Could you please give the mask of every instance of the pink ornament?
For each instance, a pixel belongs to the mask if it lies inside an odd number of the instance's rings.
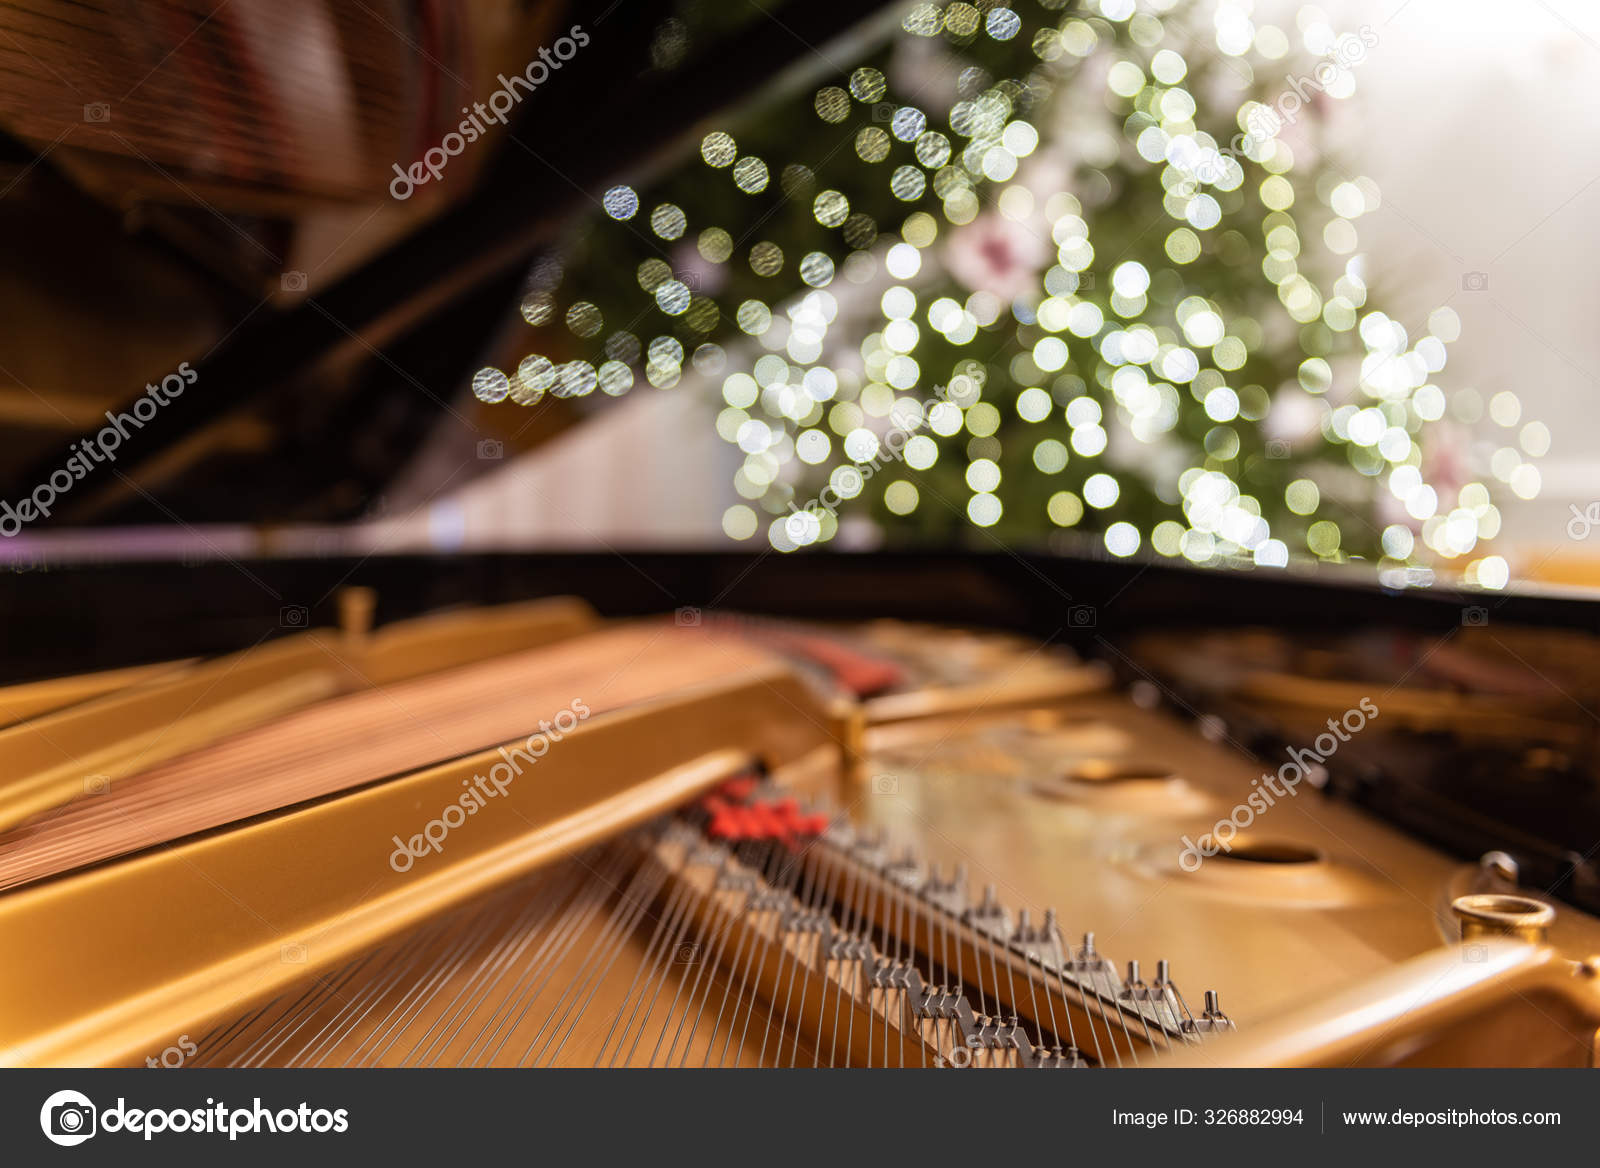
[[[971,290],[989,292],[1007,304],[1037,291],[1040,286],[1039,272],[1053,253],[1048,241],[1031,227],[990,211],[951,235],[945,249],[945,266],[952,277]]]

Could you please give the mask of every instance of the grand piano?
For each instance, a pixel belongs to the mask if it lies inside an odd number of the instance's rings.
[[[1193,483],[1289,500],[1205,524],[1196,501],[1103,473],[1031,499],[1048,525],[1022,527],[990,402],[1062,434],[1030,448],[1039,477],[1099,456],[1108,431],[1157,419],[1172,384],[1053,373],[1166,284],[1083,250],[1071,224],[1052,236],[1051,298],[1012,309],[1027,358],[961,358],[944,386],[905,371],[919,319],[953,346],[993,333],[1000,300],[929,301],[918,233],[986,223],[953,158],[1004,185],[1040,138],[1018,113],[977,156],[952,149],[908,96],[950,74],[970,141],[997,107],[1043,109],[1047,66],[1130,36],[1168,96],[1185,91],[1154,26],[1060,5],[692,4],[405,0],[92,10],[50,1],[0,7],[5,34],[0,383],[0,950],[0,1049],[4,1066],[805,1066],[993,1068],[1594,1065],[1600,1017],[1600,773],[1596,603],[1580,590],[1505,578],[1497,554],[1426,559],[1492,540],[1488,504],[1457,484],[1473,533],[1440,524],[1317,519],[1290,441],[1239,425],[1252,395],[1206,395]],[[657,414],[618,422],[637,394],[692,396],[710,384],[702,429],[728,428],[735,488],[683,539],[620,537],[587,517],[538,540],[518,520],[464,523],[450,493],[514,465],[534,483],[520,504],[549,517],[554,480],[661,515],[705,511],[698,455],[673,455]],[[759,196],[844,243],[837,258],[700,227],[687,260],[684,206],[725,170],[697,213],[708,224]],[[804,347],[881,301],[885,320],[856,332],[855,397],[759,363],[816,364]],[[824,184],[831,155],[780,168],[820,127],[840,137],[852,166],[884,163],[891,213]],[[861,449],[874,389],[927,400],[899,437]],[[1005,269],[1032,245],[1002,232],[942,261]],[[1229,171],[1263,159],[1220,141],[1199,177],[1229,214]],[[830,401],[857,414],[815,460],[801,440]],[[936,434],[960,454],[867,496]],[[964,479],[974,499],[919,527],[900,522]],[[1092,221],[1092,187],[1062,183],[1057,223]],[[1134,137],[1168,126],[1117,72]],[[1298,354],[1287,373],[1313,397],[1338,364]],[[611,332],[626,293],[669,318]],[[1382,431],[1349,457],[1411,465]],[[1163,505],[1193,521],[1188,536],[1139,522]],[[833,473],[781,480],[778,453]],[[713,254],[749,251],[724,287]],[[1019,44],[1034,54],[1021,82],[1004,80]],[[1210,328],[1203,305],[1182,310],[1190,339]],[[1175,380],[1181,343],[1147,355]],[[1116,342],[1131,370],[1141,334],[1130,323]],[[754,114],[790,101],[808,127]],[[1302,292],[1286,275],[1273,297],[1293,314]],[[1173,263],[1197,234],[1179,226],[1165,244]]]

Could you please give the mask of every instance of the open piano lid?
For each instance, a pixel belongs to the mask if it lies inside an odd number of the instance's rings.
[[[869,38],[884,31],[881,3],[832,0],[725,6],[638,0],[601,10],[555,0],[400,0],[348,6],[323,0],[215,11],[175,48],[142,32],[147,23],[188,29],[195,15],[175,1],[98,10],[49,0],[14,12],[0,102],[0,240],[14,261],[0,277],[1,424],[0,490],[11,499],[61,466],[75,445],[175,369],[199,387],[164,406],[161,424],[122,449],[116,475],[79,492],[50,516],[55,526],[187,522],[321,522],[355,518],[451,423],[522,450],[537,445],[579,417],[573,402],[554,402],[529,423],[483,407],[465,391],[471,370],[514,314],[531,263],[597,189],[668,160],[702,120],[766,87],[829,68],[824,51],[842,37]],[[509,113],[497,140],[448,158],[437,175],[394,197],[400,167],[457,128],[462,110],[542,59],[551,83]]]

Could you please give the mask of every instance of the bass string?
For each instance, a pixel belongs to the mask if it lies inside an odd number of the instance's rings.
[[[1037,981],[1034,977],[1031,966],[1026,968],[1026,975],[1029,991],[1035,1030],[1035,1045],[1041,1055],[1046,1052],[1043,1027],[1043,1015],[1039,1008]],[[1054,1031],[1054,1018],[1053,1006],[1051,1010],[1052,1026],[1052,1034]],[[1046,996],[1048,1002],[1048,992]]]
[[[533,1009],[609,899],[616,882],[627,870],[629,859],[622,849],[614,848],[608,853],[604,868],[585,863],[581,894],[576,897],[551,935],[523,983],[527,987],[514,1021],[508,1017],[502,1021],[503,1032],[493,1051],[486,1054],[486,1061],[491,1065],[500,1065],[502,1052]],[[520,1058],[511,1065],[522,1065]]]
[[[758,886],[753,885],[746,891],[744,903],[738,913],[743,923],[741,931],[749,941],[740,970],[738,987],[732,998],[733,1008],[728,1017],[728,1029],[719,1052],[717,1067],[723,1066],[730,1050],[740,1014],[748,999],[747,992],[750,988],[750,977],[757,967],[758,954],[762,954],[762,939],[750,915],[753,902],[759,894]],[[756,859],[756,844],[745,842],[736,847],[735,858],[747,876]],[[707,1058],[720,1030],[722,1011],[721,1007],[712,1032],[712,1045],[708,1045]],[[736,1066],[743,1051],[735,1051]]]
[[[345,1066],[379,1065],[381,1058],[411,1023],[455,977],[486,940],[495,934],[498,924],[492,906],[488,906],[476,916],[473,926],[460,931],[451,943],[438,952],[420,978],[412,982],[346,1058]]]
[[[862,916],[856,930],[857,946],[855,957],[855,972],[850,981],[851,995],[859,1002],[861,989],[866,980],[865,973],[866,952],[871,945],[871,931],[874,912],[877,906],[881,881],[872,881],[870,894],[866,896]],[[846,1034],[846,1052],[854,1051],[854,1029],[857,1010],[852,1008]],[[872,1067],[870,1029],[867,1038],[867,1066]],[[866,997],[870,1018],[871,1002],[871,991],[869,982]],[[885,1014],[888,1009],[885,1001]]]
[[[826,873],[826,882],[819,882],[820,892],[815,908],[819,923],[816,968],[824,976],[826,972],[836,894],[843,871],[831,848],[824,848],[821,853]],[[820,1066],[822,1025],[826,1017],[826,987],[819,987],[818,1022],[812,1067]],[[812,977],[803,979],[799,1013],[803,1019]],[[795,1065],[800,1042],[798,1027],[790,1067]]]
[[[728,1032],[723,1041],[723,1054],[725,1058],[744,1000],[748,976],[758,944],[750,913],[760,888],[751,881],[753,875],[749,870],[755,846],[746,840],[727,848],[707,899],[713,904],[722,902],[722,910],[729,918],[731,927],[737,928],[741,937],[723,983],[723,992],[708,1038],[702,1066],[708,1065],[720,1033],[724,1016],[728,1017]],[[746,974],[735,993],[733,978],[740,969]],[[732,902],[737,896],[740,902],[736,907]],[[731,1015],[727,1011],[731,1001],[733,1009]],[[727,895],[728,890],[735,890],[735,895]]]
[[[499,941],[487,956],[478,958],[478,968],[453,1001],[449,1002],[424,1034],[414,1042],[400,1064],[433,1065],[447,1056],[467,1027],[489,1001],[493,992],[517,971],[526,970],[525,956],[528,950],[543,934],[556,906],[563,898],[557,895],[529,904],[504,931]],[[456,1061],[458,1066],[470,1057],[473,1048],[488,1026],[517,997],[516,981],[500,995],[484,1024]],[[582,881],[581,864],[568,865],[568,879]]]
[[[353,998],[341,999],[340,1006],[327,1021],[302,1044],[301,1051],[344,1020],[355,1016],[370,1001],[381,995],[392,981],[398,981],[407,969],[407,962],[426,949],[430,938],[442,934],[450,926],[441,920],[429,928],[406,938],[393,949],[376,949],[361,966],[372,966],[371,972],[360,984]],[[258,1035],[248,1048],[236,1056],[229,1066],[263,1065],[270,1046],[282,1046],[281,1039],[299,1031],[304,1024],[318,1017],[317,1010],[324,1006],[327,996],[320,993],[302,1009],[281,1014],[263,1035]]]
[[[753,1002],[754,991],[751,987],[750,977],[757,967],[758,955],[764,960],[765,947],[764,940],[750,915],[753,902],[759,894],[759,885],[752,884],[746,892],[744,904],[738,913],[743,923],[741,931],[748,944],[745,948],[743,960],[739,965],[739,984],[732,997],[733,1009],[728,1018],[728,1029],[718,1054],[718,1067],[723,1066],[731,1049],[740,1014],[748,1001]],[[744,842],[736,849],[735,856],[741,868],[747,871],[755,866],[759,853],[755,844]],[[707,1051],[706,1062],[715,1045],[728,995],[725,989],[724,1001],[719,1007]],[[735,1052],[736,1066],[742,1054],[742,1048]]]
[[[1175,982],[1170,985],[1171,992],[1177,1000],[1178,1005],[1181,1009],[1181,1018],[1179,1022],[1180,1029],[1187,1029],[1196,1026],[1196,1019],[1179,987]]]
[[[1119,987],[1118,981],[1107,962],[1105,970],[1108,983],[1111,988],[1111,997],[1126,1030],[1127,1027],[1127,1012],[1133,1011],[1145,1037],[1146,1044],[1152,1049],[1157,1049],[1157,1044],[1150,1030],[1149,1021],[1141,1002],[1133,995],[1136,989],[1137,967],[1131,963],[1129,967],[1129,975],[1125,991]],[[1125,1000],[1129,1003],[1126,1007],[1120,1004]]]
[[[948,941],[944,916],[937,912],[930,903],[927,907],[927,962],[925,983],[930,993],[936,992],[944,987],[949,975]],[[910,894],[908,898],[911,921],[908,955],[914,965],[917,953],[916,942],[922,934],[925,896]],[[937,1013],[924,1021],[931,1021],[936,1059],[943,1050],[942,1019]],[[941,954],[943,976],[935,978],[934,934],[936,926],[939,938],[938,946]],[[928,1064],[928,1044],[919,1030],[920,1065],[925,1068]],[[930,869],[929,880],[933,880],[933,873]]]
[[[732,965],[737,966],[739,956],[748,938],[748,921],[727,902],[727,897],[719,894],[729,880],[738,878],[736,852],[724,846],[718,846],[716,871],[712,878],[712,892],[704,899],[719,921],[710,941],[698,936],[695,943],[701,958],[696,961],[695,980],[678,1026],[680,1031],[687,1022],[689,1029],[678,1063],[679,1068],[686,1066],[693,1052],[705,1012],[719,981],[723,982],[723,1003],[731,990],[731,979],[722,976],[723,958],[729,938],[736,930],[740,935],[740,943],[733,956]],[[704,1059],[708,1060],[715,1043],[716,1026],[708,1036]],[[673,1042],[667,1051],[662,1065],[669,1065],[679,1036],[675,1031]],[[708,959],[704,957],[707,947],[711,950]],[[688,1022],[691,1009],[693,1013],[693,1023]]]
[[[251,1033],[253,1028],[273,1010],[284,1005],[285,997],[281,995],[266,1002],[253,1012],[238,1017],[229,1023],[215,1026],[198,1040],[196,1053],[186,1061],[184,1065],[197,1067],[214,1065],[216,1058],[244,1035]],[[350,963],[334,977],[348,978],[353,975],[355,963]]]
[[[758,1057],[759,1064],[766,1065],[765,1054],[768,1036],[776,1032],[777,1040],[774,1050],[775,1065],[780,1058],[788,1021],[788,1011],[793,995],[793,980],[803,965],[809,967],[806,958],[809,924],[806,931],[795,937],[785,936],[775,973],[773,1010]],[[805,918],[812,910],[810,904],[814,897],[813,869],[804,862],[807,852],[818,845],[819,840],[812,840],[797,851],[785,848],[783,855],[782,882],[783,903],[787,906],[791,919]],[[780,983],[785,986],[785,1004],[782,1018],[776,1016],[776,991]],[[787,982],[782,979],[786,963],[789,971]]]
[[[770,891],[776,890],[776,880],[780,856],[779,847],[775,843],[767,842],[764,853],[759,848],[753,857],[761,885]],[[774,943],[782,945],[782,913],[778,912],[769,929],[761,926],[762,941],[758,968],[765,970]],[[760,998],[757,987],[753,985],[746,1007],[745,1022],[740,1034],[739,1050],[744,1051],[750,1024],[755,1014]]]
[[[1094,1016],[1088,1004],[1089,995],[1081,989],[1077,991],[1079,1001],[1083,1003],[1083,1012],[1098,1065],[1103,1067],[1108,1065],[1094,1021]],[[1064,961],[1056,970],[1062,1000],[1069,1013],[1069,1028],[1073,986],[1067,981]],[[1121,1061],[1113,1042],[1112,1050],[1119,1067]],[[1062,951],[1066,952],[1064,945]]]
[[[1045,974],[1045,953],[1036,950],[1033,954],[1038,961],[1040,972],[1040,980],[1043,984],[1044,996],[1051,1026],[1051,1032],[1056,1044],[1055,1050],[1059,1050],[1063,1035],[1057,1015],[1054,999],[1051,992],[1051,981]],[[1068,1049],[1075,1049],[1075,1039],[1067,1037]],[[1070,1031],[1071,1025],[1070,1008],[1066,1012],[1066,1019]],[[1033,973],[1030,968],[1030,982],[1033,982]],[[1035,1006],[1037,1019],[1037,1006]]]
[[[678,1065],[683,1067],[693,1049],[705,1006],[717,982],[721,959],[729,935],[738,919],[731,911],[716,912],[714,929],[708,939],[703,933],[694,941],[697,951],[695,975],[672,1039],[663,1057],[663,1066],[671,1066],[681,1036],[685,1039]],[[713,878],[713,889],[728,870],[728,852],[719,848],[716,874]],[[708,909],[716,909],[715,893],[705,899]]]
[[[904,1029],[912,1023],[913,1018],[905,991],[895,989],[893,983],[899,968],[903,966],[903,948],[904,942],[902,914],[905,889],[896,882],[890,881],[885,885],[885,913],[883,925],[880,931],[881,947],[885,960],[876,966],[883,971],[882,983],[879,995],[879,1006],[883,1021],[883,1066],[890,1066],[891,994],[895,994],[900,1004],[901,1025],[897,1028],[900,1038],[900,1066],[904,1065]],[[869,1034],[869,1060],[872,1042]],[[872,1018],[872,1025],[876,1026],[877,1019]]]
[[[412,1021],[490,938],[505,934],[507,906],[513,907],[532,890],[535,896],[517,916],[526,918],[527,926],[549,921],[579,891],[580,883],[571,864],[563,864],[551,871],[520,882],[446,922],[444,928],[419,930],[409,951],[398,954],[384,977],[377,980],[359,1009],[331,1021],[322,1037],[301,1048],[292,1061],[296,1064],[322,1066],[343,1046],[340,1063],[349,1066],[382,1059],[404,1033]],[[363,1026],[387,1002],[390,1008],[363,1037],[359,1033]],[[401,1053],[401,1065],[416,1051],[414,1042]]]
[[[357,997],[340,1009],[314,1033],[284,1062],[288,1065],[303,1065],[310,1056],[317,1055],[311,1066],[320,1066],[345,1034],[344,1023],[357,1017],[359,1012],[400,982],[419,954],[426,949],[434,937],[442,935],[446,930],[441,927],[408,939],[392,952],[381,952],[373,963],[375,976],[363,985]]]
[[[807,854],[822,845],[820,839],[810,842],[791,862],[801,889],[798,914],[804,927],[792,946],[786,947],[785,958],[789,966],[789,977],[785,984],[783,1013],[777,1028],[778,1039],[773,1064],[781,1066],[784,1037],[787,1032],[790,1007],[793,1002],[794,980],[801,969],[808,964],[805,954],[813,948],[812,939],[817,936],[819,948],[821,933],[811,928],[820,894],[821,880],[815,864],[805,862]],[[798,1056],[802,1027],[797,1016],[795,1031],[795,1047],[791,1062]],[[764,1066],[766,1041],[764,1037],[761,1058]],[[803,984],[802,1000],[804,996],[804,984],[809,983],[809,975]],[[783,966],[780,961],[780,975]]]
[[[616,1036],[616,1046],[606,1064],[614,1067],[631,1032],[645,993],[653,983],[657,966],[667,938],[688,896],[688,884],[683,875],[691,857],[690,844],[681,838],[677,841],[682,848],[682,857],[675,870],[678,877],[663,909],[662,915],[658,917],[646,952],[635,968],[634,976],[616,1012],[595,1064],[599,1065],[612,1038]],[[629,1010],[627,1021],[623,1023],[623,1012]]]
[[[981,928],[975,927],[974,931],[987,953],[995,988],[995,1012],[993,1020],[997,1035],[1002,1022],[1003,1003],[999,970],[1000,958],[999,944],[991,929],[986,926]],[[1014,981],[1010,982],[1011,995],[1008,1000],[1014,1004],[1016,1000]],[[993,898],[993,887],[986,889],[985,902],[991,902]],[[1005,963],[1008,980],[1010,979],[1011,967],[1009,959]],[[977,960],[981,966],[983,955],[980,951]]]
[[[649,891],[656,876],[656,867],[651,863],[648,848],[645,844],[630,862],[633,874],[626,887],[617,887],[611,878],[597,875],[597,880],[616,889],[615,901],[598,934],[592,937],[582,958],[569,975],[556,1000],[516,1061],[516,1066],[534,1065],[557,1037],[569,1035],[581,1017],[581,1010],[576,1014],[586,988],[593,982],[595,974],[605,963],[614,939],[620,944],[627,938],[617,935],[621,921],[629,915],[637,896],[654,894]]]
[[[868,867],[855,857],[847,857],[846,862],[853,878],[853,884],[840,911],[840,934],[849,950],[838,960],[834,983],[834,1019],[830,1049],[830,1066],[835,1065],[834,1054],[841,1014],[849,1010],[843,1058],[847,1067],[852,1056],[853,1029],[858,998],[861,931],[867,913],[872,882]],[[852,966],[857,966],[855,976],[850,971]]]
[[[823,983],[823,991],[826,999],[831,999],[833,1007],[833,1024],[830,1032],[829,1051],[829,1068],[837,1067],[838,1041],[838,1029],[841,1013],[844,978],[842,974],[843,958],[835,958],[829,953],[824,960],[825,973],[836,964],[841,967],[839,975],[833,978],[834,983],[830,995],[826,979]],[[847,938],[847,927],[843,924],[847,915],[853,919],[853,908],[860,880],[860,867],[845,861],[845,883],[842,899],[836,906],[839,927],[835,937],[842,939]]]
[[[294,1010],[282,1013],[264,1034],[259,1035],[241,1052],[235,1055],[228,1065],[245,1067],[264,1065],[268,1056],[283,1045],[283,1041],[316,1016],[316,1010],[324,1005],[328,998],[323,984],[315,983]],[[351,1015],[380,990],[371,982],[365,982],[358,993],[351,999],[343,1000],[334,1015],[335,1019]],[[422,937],[415,937],[400,951],[407,954],[422,947],[424,943]],[[379,957],[378,966],[384,968]],[[436,931],[442,931],[442,923]]]
[[[645,986],[650,992],[650,1000],[634,1034],[634,1041],[627,1052],[627,1066],[634,1066],[640,1046],[650,1032],[651,1022],[667,986],[675,981],[678,987],[667,1006],[646,1066],[652,1066],[661,1051],[661,1044],[670,1026],[691,965],[698,965],[698,939],[692,943],[689,938],[698,938],[697,928],[701,910],[715,903],[715,881],[709,893],[702,893],[686,875],[682,880],[682,895],[677,913],[657,953]]]
[[[1097,996],[1102,1014],[1113,1013],[1120,1025],[1128,1047],[1129,1055],[1135,1066],[1139,1065],[1138,1052],[1124,1012],[1119,1005],[1119,988],[1114,972],[1110,970],[1106,961],[1102,958],[1096,968],[1094,977],[1096,991],[1100,989],[1098,982],[1103,981],[1107,984],[1105,991]]]
[[[691,962],[692,957],[685,939],[693,925],[700,902],[700,895],[689,879],[680,876],[677,903],[671,916],[664,920],[658,945],[634,1010],[636,1015],[640,1003],[645,1005],[644,1013],[632,1031],[633,1039],[622,1065],[632,1066],[647,1033],[664,989],[673,979],[673,972]],[[670,1015],[662,1022],[662,1034],[670,1020]],[[680,869],[680,873],[688,866],[687,862]]]
[[[564,915],[559,921],[542,923],[537,937],[538,945],[531,954],[520,959],[515,978],[493,1007],[457,1057],[456,1066],[497,1063],[501,1052],[532,1005],[528,990],[555,961],[572,922],[570,916]],[[593,895],[592,882],[588,875],[594,866],[574,866],[571,870],[571,878],[582,885],[585,895]],[[617,857],[613,854],[610,862],[617,863]]]
[[[652,851],[640,868],[640,879],[619,900],[619,909],[624,902],[628,906],[626,914],[615,920],[616,928],[602,967],[596,969],[589,990],[572,1022],[551,1055],[547,1065],[555,1065],[567,1043],[586,1014],[597,992],[608,979],[618,959],[637,929],[639,921],[649,910],[671,873]]]
[[[935,898],[965,885],[942,885],[935,866],[919,880],[912,856],[900,864],[911,880],[830,842],[813,841],[806,856],[766,841],[713,849],[681,821],[656,822],[433,926],[416,930],[392,949],[377,948],[289,998],[282,997],[204,1036],[192,1065],[321,1065],[342,1045],[345,1065],[382,1065],[398,1050],[400,1065],[433,1065],[478,1024],[456,1063],[496,1062],[527,1021],[540,1020],[516,1065],[556,1065],[648,913],[654,930],[596,1056],[595,1065],[637,1065],[649,1037],[648,1065],[690,1065],[713,997],[722,997],[699,1065],[753,1059],[763,1066],[776,1034],[775,1065],[795,1065],[808,1032],[819,1041],[807,1052],[819,1067],[825,1037],[830,1065],[905,1066],[908,1027],[925,1066],[930,1042],[941,1053],[955,1022],[936,1015],[922,1020],[899,972],[925,962],[927,991],[965,993],[964,951],[973,946],[980,1023],[1001,1027],[1005,1003],[1031,1005],[1032,1038],[1041,1056],[1049,1053],[1046,1018],[1057,1045],[1079,1050],[1073,999],[1081,1004],[1097,1062],[1111,1062],[1139,1061],[1138,1045],[1166,1051],[1194,1013],[1163,967],[1147,1010],[1141,997],[1123,1001],[1124,986],[1088,936],[1075,974],[1053,913],[1046,913],[1046,936],[1053,934],[1059,962],[1020,940],[1027,994],[1020,998],[1010,929],[957,904],[966,931]],[[812,979],[823,996],[811,1025],[788,1025],[796,1003],[793,982],[804,971],[797,1020],[804,1018]],[[709,893],[684,875],[690,861],[715,866]],[[656,849],[664,839],[675,843],[678,860],[670,867]],[[855,1043],[856,1012],[866,1009],[864,1046]],[[762,1011],[762,1039],[757,1052],[749,1028]],[[727,903],[729,878],[741,888],[742,904]],[[832,923],[817,935],[804,923],[813,916]],[[899,1031],[896,1059],[889,1029]],[[665,895],[660,916],[650,910]]]
[[[1085,1007],[1085,1013],[1093,1027],[1096,1014],[1098,1016],[1114,1061],[1118,1066],[1122,1066],[1121,1048],[1116,1040],[1115,1030],[1106,1012],[1105,1006],[1099,990],[1095,983],[1095,973],[1091,973],[1076,986]],[[1102,1054],[1102,1065],[1107,1065]]]
[[[792,893],[795,870],[791,864],[784,863],[784,856],[774,847],[770,846],[763,865],[765,893],[769,898],[766,910],[774,914],[772,928],[781,948],[774,976],[774,988],[781,978],[784,960],[789,956],[789,947],[783,935],[784,906],[791,903],[787,898]],[[708,964],[712,974],[704,1000],[709,1000],[710,986],[714,984],[720,963],[720,955],[726,944],[727,932],[737,924],[745,934],[758,927],[749,912],[737,914],[730,911],[724,914],[716,950]],[[764,1066],[766,1046],[775,1020],[773,1008],[769,1002],[761,1049],[756,1058],[757,1066]],[[680,1066],[686,1062],[692,1043],[686,1045]],[[696,1012],[695,1030],[704,1007],[703,1000]],[[741,1053],[747,1048],[742,1037],[740,1044]],[[666,1062],[671,1060],[670,1048]]]
[[[271,1000],[254,1012],[219,1030],[214,1029],[198,1044],[199,1050],[185,1065],[198,1067],[216,1065],[237,1042],[252,1043],[259,1039],[261,1028],[271,1029],[281,1024],[283,1019],[300,1004],[313,997],[325,1000],[328,995],[327,983],[319,981],[306,989],[299,998],[290,1000],[283,995]],[[370,954],[364,961],[349,963],[331,977],[336,990],[352,981],[359,967],[372,959]]]
[[[502,927],[501,910],[532,886],[541,889],[530,910],[552,915],[576,890],[577,884],[569,865],[562,865],[554,874],[533,878],[537,883],[520,883],[483,903],[480,907],[456,918],[452,928],[429,934],[430,944],[408,962],[381,989],[379,997],[356,1016],[342,1021],[311,1065],[320,1066],[342,1048],[341,1065],[359,1065],[368,1060],[367,1047],[372,1046],[372,1061],[377,1062],[394,1044],[384,1039],[404,1032],[394,1024],[411,1014],[412,1003],[423,1009],[447,982],[447,970],[459,971],[469,956]],[[397,993],[388,1011],[365,1036],[357,1036],[366,1019]],[[408,1050],[399,1059],[403,1066]]]

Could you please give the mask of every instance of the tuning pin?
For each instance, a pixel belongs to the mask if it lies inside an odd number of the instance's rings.
[[[1031,937],[1031,918],[1028,908],[1019,909],[1015,933],[1026,940]]]
[[[1087,958],[1092,957],[1096,955],[1093,932],[1086,932],[1083,936],[1083,941],[1080,956]]]
[[[965,863],[957,863],[954,870],[953,882],[956,887],[964,887],[967,882],[968,876],[968,871]]]
[[[1203,996],[1203,1008],[1200,1018],[1183,1022],[1183,1028],[1187,1033],[1207,1034],[1235,1030],[1235,1025],[1221,1010],[1217,992],[1213,990],[1205,990]]]
[[[1054,936],[1058,929],[1057,915],[1055,908],[1047,908],[1044,913],[1043,923],[1041,929],[1046,938]]]
[[[1126,980],[1129,985],[1137,985],[1141,984],[1140,973],[1140,966],[1137,959],[1130,959],[1127,964],[1127,976]]]
[[[1164,959],[1158,960],[1156,976],[1154,984],[1156,988],[1163,989],[1171,984],[1169,960]]]

